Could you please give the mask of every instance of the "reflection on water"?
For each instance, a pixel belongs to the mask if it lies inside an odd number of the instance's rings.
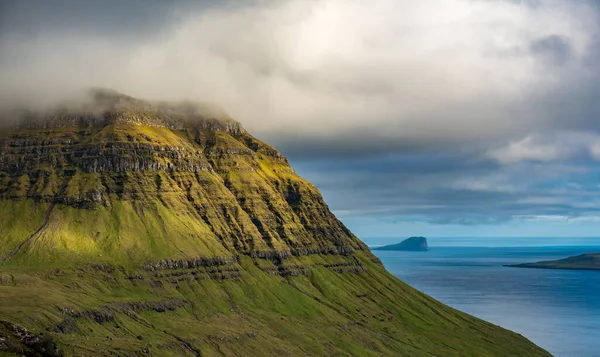
[[[492,248],[488,247],[434,247],[428,252],[408,252],[374,251],[389,271],[412,286],[453,307],[488,321],[520,333],[557,356],[569,356],[591,357],[600,356],[600,271],[585,271],[509,268],[501,265],[563,258],[567,256],[600,251],[600,245],[594,246],[531,247]]]

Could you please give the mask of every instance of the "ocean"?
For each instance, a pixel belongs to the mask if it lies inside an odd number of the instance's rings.
[[[549,239],[428,238],[430,252],[372,251],[379,257],[390,272],[413,287],[452,307],[521,334],[558,357],[600,357],[600,271],[548,270],[503,267],[503,265],[557,259],[585,253],[600,252],[600,239],[592,238],[569,240],[555,238]],[[397,243],[403,239],[367,239],[363,240],[372,247],[383,244]]]

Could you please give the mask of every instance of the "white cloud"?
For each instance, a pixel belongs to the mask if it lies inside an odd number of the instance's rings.
[[[571,217],[563,215],[516,215],[512,218],[520,221],[535,222],[540,222],[538,221],[547,222],[561,222],[568,221],[572,218]]]
[[[600,139],[598,140],[596,140],[591,143],[590,144],[588,148],[590,154],[595,160],[600,161]]]
[[[496,173],[492,174],[488,174],[482,177],[462,177],[451,183],[450,187],[454,189],[463,190],[482,192],[492,192],[513,193],[518,191],[519,187],[515,185],[514,178],[504,173]]]
[[[81,86],[96,85],[111,87],[142,97],[173,99],[186,98],[217,102],[254,132],[263,133],[289,132],[299,135],[328,136],[355,132],[372,134],[382,139],[453,140],[494,137],[529,129],[546,120],[542,114],[523,109],[523,104],[560,87],[563,79],[582,75],[581,62],[591,41],[595,20],[592,10],[584,4],[565,1],[545,1],[534,7],[507,1],[435,0],[376,0],[368,2],[353,0],[289,0],[280,2],[260,1],[253,6],[231,7],[186,14],[151,41],[125,43],[99,34],[95,36],[47,32],[36,38],[4,37],[1,52],[11,53],[12,61],[0,64],[0,96],[11,101],[19,94],[46,99]],[[550,36],[565,40],[572,61],[550,70],[546,61],[530,50],[532,43]],[[530,151],[527,155],[543,159],[549,153]]]
[[[600,222],[600,216],[579,216],[581,217],[576,217],[569,219],[569,222],[579,223],[582,222]]]
[[[549,143],[540,141],[530,135],[520,140],[511,142],[506,146],[501,148],[488,151],[486,155],[491,158],[503,164],[510,164],[525,161],[536,161],[545,162],[568,158],[572,153],[572,149],[567,146],[563,146],[556,142]]]
[[[525,161],[538,162],[543,163],[547,162],[572,159],[576,156],[582,157],[590,157],[595,160],[600,160],[600,135],[596,133],[588,131],[554,131],[554,132],[542,134],[530,134],[520,139],[510,141],[505,145],[488,150],[484,153],[484,157],[491,159],[503,164],[513,164]],[[573,167],[562,167],[569,171]],[[560,168],[559,165],[554,168]],[[562,172],[565,174],[569,172]]]

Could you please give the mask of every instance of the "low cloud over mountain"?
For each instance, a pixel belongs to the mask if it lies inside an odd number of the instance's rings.
[[[539,217],[596,218],[597,212],[599,142],[600,44],[598,33],[600,9],[594,1],[484,1],[462,0],[405,1],[381,0],[371,1],[313,0],[201,2],[119,1],[9,1],[0,1],[0,105],[5,108],[20,104],[43,106],[73,95],[85,86],[104,86],[148,99],[189,99],[218,103],[253,133],[276,145],[300,167],[299,171],[321,187],[332,206],[355,229],[367,216],[391,225],[412,222],[451,225],[523,224]]]

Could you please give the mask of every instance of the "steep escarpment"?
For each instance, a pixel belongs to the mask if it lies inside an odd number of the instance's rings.
[[[87,102],[67,105],[47,113],[27,113],[18,124],[1,132],[0,142],[0,320],[32,331],[52,342],[52,353],[83,356],[342,355],[544,356],[548,354],[520,336],[451,309],[403,284],[386,272],[377,258],[331,213],[317,189],[295,173],[284,156],[251,135],[220,110],[191,103],[165,103],[144,101],[106,90],[94,90]],[[6,333],[11,342],[2,352],[27,351],[34,348]]]
[[[99,229],[68,244],[71,229],[49,230],[28,248],[45,250],[48,245],[55,245],[65,253],[88,260],[89,255],[108,254],[113,259],[115,254],[127,253],[127,259],[143,259],[155,257],[156,253],[149,244],[151,240],[139,239],[133,244],[125,244],[121,232],[137,225],[151,231],[155,242],[168,240],[167,236],[180,236],[160,250],[164,257],[225,254],[249,254],[257,256],[350,252],[365,247],[331,214],[315,187],[296,175],[285,158],[274,149],[251,136],[237,123],[227,118],[217,119],[189,113],[191,109],[186,105],[178,113],[173,105],[167,110],[158,104],[153,112],[150,104],[114,94],[114,101],[104,98],[92,107],[106,109],[93,114],[59,111],[46,118],[34,118],[7,132],[0,140],[0,199],[4,199],[7,206],[29,204],[40,207],[51,204],[61,205],[52,214],[52,222],[82,219],[93,216]],[[23,231],[16,229],[5,232],[7,241],[17,245]],[[121,224],[124,217],[140,223]],[[5,223],[17,217],[5,217]]]

